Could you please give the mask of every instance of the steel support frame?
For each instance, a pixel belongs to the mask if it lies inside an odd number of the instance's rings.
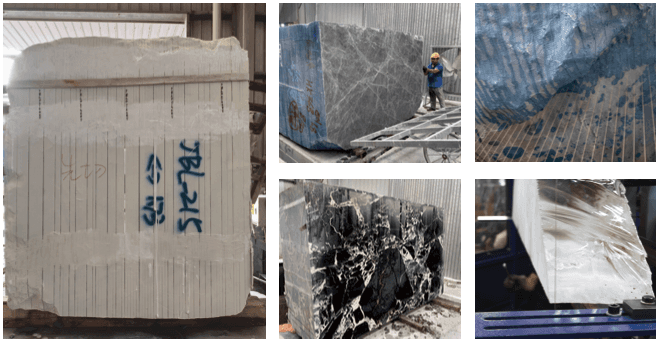
[[[461,107],[438,111],[418,117],[391,127],[383,129],[350,142],[352,147],[410,147],[429,148],[435,150],[456,150],[461,148],[461,140],[447,139],[448,135],[453,132],[461,133]],[[417,134],[432,134],[424,139],[416,139],[411,136]],[[443,127],[437,128],[438,125]],[[382,136],[390,136],[385,138]]]

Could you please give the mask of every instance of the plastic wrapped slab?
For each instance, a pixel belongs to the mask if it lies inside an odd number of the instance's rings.
[[[443,211],[435,207],[335,186],[305,182],[288,189],[280,194],[280,233],[282,240],[285,280],[286,301],[289,310],[288,317],[294,329],[304,338],[356,338],[430,301],[442,293],[444,272],[442,237],[443,231]]]
[[[551,303],[586,303],[605,304],[620,303],[624,300],[639,299],[644,295],[653,295],[650,269],[646,261],[647,255],[641,243],[633,222],[622,184],[616,180],[515,180],[513,202],[513,219],[547,296]]]
[[[279,28],[279,86],[279,132],[303,147],[314,150],[351,149],[350,141],[412,118],[419,105],[420,82],[423,78],[421,54],[423,43],[419,37],[399,32],[320,22],[314,22],[309,24],[284,27]]]
[[[484,161],[656,161],[656,4],[608,4],[563,3],[559,4],[476,4],[475,54],[477,154]]]
[[[209,42],[179,38],[133,41],[87,38],[62,40],[28,48],[16,60],[9,89],[10,113],[5,116],[4,154],[5,188],[6,287],[9,308],[46,310],[62,316],[129,318],[206,318],[237,314],[245,305],[251,285],[250,214],[249,184],[248,57],[235,38]],[[232,81],[199,82],[210,76]],[[150,83],[161,77],[176,84]],[[82,87],[102,83],[108,86]]]

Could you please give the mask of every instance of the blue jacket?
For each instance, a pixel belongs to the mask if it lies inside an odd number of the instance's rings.
[[[427,75],[428,79],[428,84],[429,88],[437,88],[442,87],[443,66],[439,63],[434,67],[433,68],[432,63],[427,66],[428,70],[433,69],[437,69],[440,71],[437,73],[430,73]]]

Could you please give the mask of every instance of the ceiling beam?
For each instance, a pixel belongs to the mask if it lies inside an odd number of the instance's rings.
[[[129,22],[152,23],[171,23],[182,24],[186,22],[186,14],[172,13],[121,13],[99,12],[83,12],[61,11],[21,11],[5,10],[3,13],[3,20],[40,21],[65,21],[88,22]]]

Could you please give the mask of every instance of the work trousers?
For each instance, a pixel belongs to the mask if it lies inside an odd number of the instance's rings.
[[[429,91],[431,104],[431,108],[433,109],[437,109],[436,104],[436,99],[438,99],[440,104],[441,108],[445,108],[443,89],[442,87],[436,88],[429,87]]]

